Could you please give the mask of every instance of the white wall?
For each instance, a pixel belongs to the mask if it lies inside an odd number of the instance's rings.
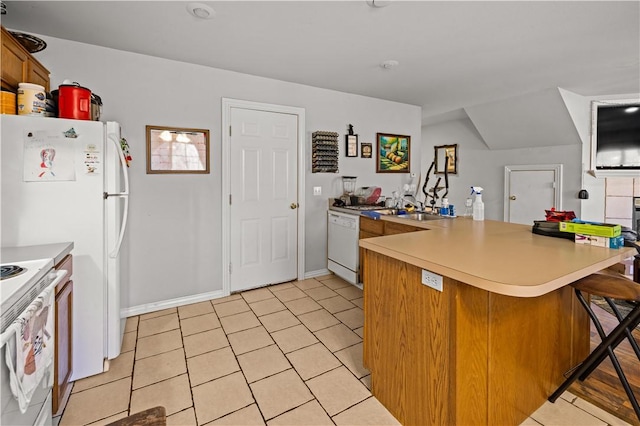
[[[464,203],[470,192],[470,186],[480,186],[484,188],[483,199],[485,206],[485,219],[503,220],[504,210],[504,166],[509,165],[550,164],[562,163],[564,167],[563,174],[563,209],[579,212],[580,205],[577,196],[580,187],[581,145],[564,145],[529,148],[507,149],[489,149],[475,128],[471,120],[467,118],[429,125],[422,128],[423,146],[422,150],[423,164],[429,164],[433,160],[434,146],[452,144],[458,144],[458,175],[449,175],[449,202],[455,205],[458,214],[464,213]],[[544,220],[545,212],[541,211],[539,220]],[[430,186],[435,182],[431,177]]]
[[[52,89],[67,78],[80,83],[101,96],[104,104],[102,119],[119,121],[130,145],[133,162],[131,168],[131,200],[128,259],[130,267],[129,282],[123,286],[123,308],[150,306],[154,303],[222,290],[221,235],[221,97],[306,108],[307,147],[310,147],[310,133],[316,130],[337,131],[344,139],[348,124],[353,124],[360,142],[375,142],[375,132],[401,133],[412,136],[412,164],[420,158],[420,107],[386,101],[156,58],[43,36],[39,36],[47,42],[47,49],[35,55],[51,72]],[[340,175],[356,175],[360,186],[380,185],[386,194],[401,186],[409,176],[405,174],[376,174],[374,159],[346,158],[341,147],[340,174],[311,174],[310,152],[306,152],[306,260],[305,271],[310,272],[326,269],[326,222],[327,198],[340,195]],[[206,175],[146,175],[145,125],[205,128],[211,131],[211,173]],[[311,190],[315,186],[322,186],[322,196],[314,197]]]

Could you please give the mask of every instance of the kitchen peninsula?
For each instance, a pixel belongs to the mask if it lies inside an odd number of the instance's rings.
[[[575,244],[568,240],[534,235],[530,226],[493,221],[477,221],[459,218],[410,223],[429,230],[359,240],[363,253],[365,329],[364,334],[364,363],[371,372],[371,391],[403,425],[452,424],[466,425],[481,424],[518,425],[539,408],[563,380],[563,374],[586,356],[589,350],[589,321],[568,284],[631,256],[635,250],[629,247],[617,250]],[[442,291],[423,285],[423,269],[442,276]],[[386,217],[382,220],[407,223],[407,219]]]

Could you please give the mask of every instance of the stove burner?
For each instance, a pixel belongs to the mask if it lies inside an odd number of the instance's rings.
[[[15,277],[27,271],[27,269],[16,265],[2,265],[0,271],[0,280],[2,280]]]

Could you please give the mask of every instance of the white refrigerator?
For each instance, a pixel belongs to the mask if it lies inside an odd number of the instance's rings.
[[[73,370],[71,380],[76,380],[103,372],[105,359],[114,359],[120,352],[125,321],[120,314],[120,284],[125,272],[121,267],[120,256],[127,220],[129,187],[126,161],[121,148],[119,123],[24,116],[1,115],[0,163],[1,187],[0,231],[2,247],[7,247],[66,242],[73,242],[73,318],[72,322]]]

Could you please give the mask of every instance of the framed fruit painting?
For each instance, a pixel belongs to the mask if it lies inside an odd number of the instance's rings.
[[[410,173],[410,136],[381,133],[377,133],[377,152],[376,173]]]

